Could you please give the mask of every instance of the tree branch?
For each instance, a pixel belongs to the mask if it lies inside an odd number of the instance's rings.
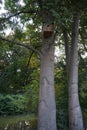
[[[28,46],[27,43],[23,43],[12,40],[8,39],[5,38],[0,36],[0,40],[7,41],[5,42],[10,42],[11,44],[11,42],[15,44],[26,48],[32,50],[30,51],[36,52],[39,56],[40,54],[40,52],[36,49],[31,46]]]
[[[28,60],[28,62],[26,66],[28,67],[30,63],[30,61],[34,53],[33,51],[32,51]],[[42,47],[40,46],[36,46],[35,49],[39,47]]]
[[[36,12],[36,10],[32,9],[34,10],[30,9],[32,10],[28,10],[16,12],[16,13],[9,16],[5,18],[1,18],[0,20],[4,20],[4,21],[9,19],[15,16],[17,16],[24,13],[31,13],[31,14]]]
[[[36,0],[40,8],[42,9],[42,0]]]

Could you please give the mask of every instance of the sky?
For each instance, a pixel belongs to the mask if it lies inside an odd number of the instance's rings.
[[[2,0],[2,5],[0,1],[0,15],[1,13],[5,13],[6,11],[4,10],[4,0]],[[0,0],[1,1],[1,0]]]
[[[4,1],[6,0],[0,0],[0,15],[7,12],[6,11],[4,8]],[[9,28],[5,30],[4,29],[4,33],[7,35],[8,35],[13,31]],[[19,0],[18,4],[19,3],[22,7],[23,6],[25,5],[23,1],[24,0]]]
[[[6,0],[0,0],[0,14],[7,12],[6,11],[4,8],[4,1]],[[22,7],[23,6],[25,5],[23,1],[24,0],[19,0],[18,4],[19,3]],[[1,1],[2,1],[2,2],[1,3]]]

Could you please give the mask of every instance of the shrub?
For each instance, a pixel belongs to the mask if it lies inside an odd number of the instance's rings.
[[[27,110],[26,105],[27,107],[26,103],[27,105],[27,101],[25,97],[25,96],[19,94],[15,95],[9,95],[3,96],[5,95],[0,94],[0,115],[11,115],[25,113]]]

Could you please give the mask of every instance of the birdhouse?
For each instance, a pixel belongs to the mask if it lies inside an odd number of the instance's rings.
[[[47,25],[43,25],[43,30],[42,28],[43,33],[43,37],[46,38],[47,38],[51,37],[54,29],[54,25],[52,24],[45,24]]]

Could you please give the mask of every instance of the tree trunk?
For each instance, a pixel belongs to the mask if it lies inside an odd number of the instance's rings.
[[[54,42],[54,34],[52,34],[52,36],[46,39],[43,36],[43,43],[41,53],[41,59],[40,76],[40,85],[39,102],[38,119],[38,130],[57,130],[56,125],[56,106],[55,101],[54,84],[54,46],[52,42]]]
[[[40,61],[41,59],[40,74],[40,87],[39,98],[39,102],[38,119],[38,130],[57,130],[56,123],[56,106],[55,101],[54,84],[54,44],[53,44],[55,39],[54,28],[52,28],[53,30],[52,29],[52,34],[49,36],[50,33],[48,31],[48,34],[43,32],[43,39],[42,43],[43,43],[42,47]],[[48,10],[43,10],[42,13],[42,19],[43,23],[45,23],[45,24],[48,29],[53,26],[53,21],[54,21],[52,16],[52,12],[51,14]],[[46,34],[48,35],[46,37]],[[43,25],[44,28],[44,24]]]
[[[75,13],[77,14],[74,14],[73,23],[72,38],[71,52],[70,57],[69,72],[69,130],[83,130],[83,123],[81,110],[79,102],[78,91],[78,35],[79,19],[79,13]]]
[[[66,28],[63,28],[63,35],[64,39],[65,49],[66,61],[66,68],[67,76],[67,80],[69,77],[69,73],[68,75],[69,71],[69,66],[70,62],[69,64],[70,58],[70,48],[68,35],[67,30]]]

